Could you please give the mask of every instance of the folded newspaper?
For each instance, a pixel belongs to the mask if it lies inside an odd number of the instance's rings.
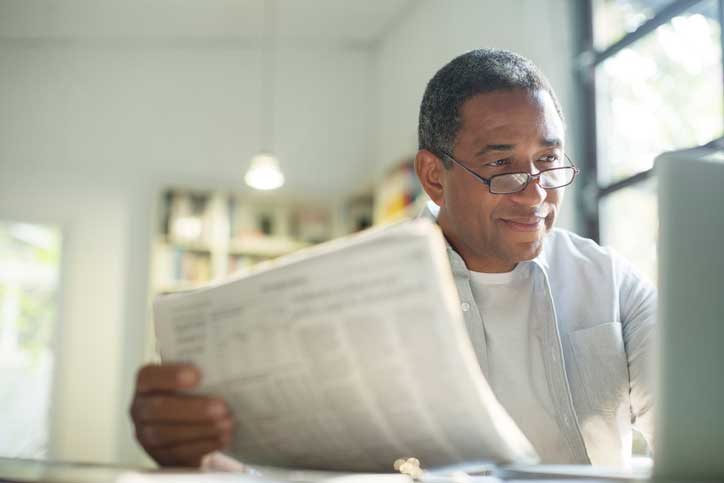
[[[442,234],[437,226],[424,219],[372,230],[298,252],[237,279],[185,293],[159,296],[154,304],[157,339],[163,362],[190,361],[204,372],[199,392],[218,395],[227,400],[237,424],[228,453],[246,464],[344,471],[389,472],[399,457],[417,457],[425,469],[478,463],[533,464],[538,460],[534,449],[494,396],[479,367],[464,324]]]

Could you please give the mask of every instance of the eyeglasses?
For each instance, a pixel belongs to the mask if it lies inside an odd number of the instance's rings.
[[[530,182],[537,179],[541,187],[545,189],[554,189],[563,187],[571,184],[580,172],[573,164],[569,157],[564,154],[565,158],[572,166],[559,167],[551,168],[542,170],[535,174],[524,172],[503,173],[492,176],[489,178],[484,178],[445,152],[442,152],[443,156],[450,161],[456,164],[473,176],[479,181],[488,186],[490,193],[495,194],[509,194],[519,192],[525,190]]]

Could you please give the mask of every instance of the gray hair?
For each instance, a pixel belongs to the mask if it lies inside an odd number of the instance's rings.
[[[420,107],[418,134],[419,149],[425,149],[442,158],[444,165],[449,168],[451,163],[442,156],[443,152],[452,154],[461,121],[459,113],[461,106],[469,99],[479,94],[500,90],[523,89],[532,91],[545,89],[550,95],[561,120],[566,123],[558,100],[549,82],[535,64],[518,54],[509,51],[496,49],[478,49],[460,55],[441,68],[428,83]]]

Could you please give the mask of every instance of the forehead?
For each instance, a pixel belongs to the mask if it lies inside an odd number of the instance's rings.
[[[548,92],[544,90],[531,91],[523,89],[514,89],[510,90],[501,90],[479,94],[467,100],[460,108],[461,126],[457,136],[459,141],[476,142],[508,142],[512,143],[535,139],[559,139],[563,142],[564,134],[563,123]]]

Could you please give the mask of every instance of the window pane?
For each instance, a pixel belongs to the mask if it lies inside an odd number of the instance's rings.
[[[0,456],[39,458],[46,456],[48,443],[48,418],[53,360],[52,342],[53,328],[57,312],[57,299],[60,259],[60,235],[58,230],[52,227],[17,223],[0,223],[0,429]]]
[[[646,21],[653,17],[656,11],[672,0],[596,0],[593,5],[594,25],[594,45],[597,50],[602,50],[619,40],[628,33],[633,31]]]
[[[596,70],[596,81],[598,137],[599,184],[606,185],[650,168],[656,155],[667,150],[702,144],[721,135],[724,115],[722,105],[722,72],[718,22],[712,17],[698,12],[716,12],[716,2],[709,0],[691,12],[674,18],[651,34],[601,64]]]
[[[654,284],[657,279],[657,268],[656,253],[658,226],[658,221],[655,176],[646,181],[617,191],[602,199],[599,207],[601,234],[601,241],[603,245],[612,247],[629,261]]]

